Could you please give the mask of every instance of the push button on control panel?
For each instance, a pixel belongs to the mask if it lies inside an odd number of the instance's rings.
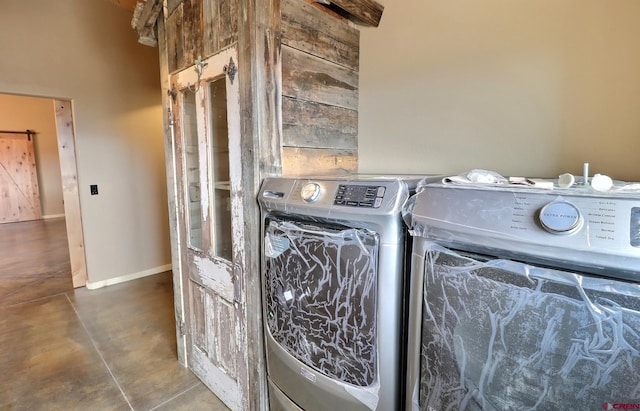
[[[338,205],[354,207],[371,208],[378,208],[382,205],[382,201],[386,190],[385,186],[370,186],[348,185],[339,185],[337,192],[334,199],[334,205]]]

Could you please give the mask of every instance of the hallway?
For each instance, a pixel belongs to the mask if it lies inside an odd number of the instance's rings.
[[[228,410],[189,370],[180,366],[177,359],[171,271],[92,291],[82,288],[72,290],[68,268],[68,250],[57,245],[63,225],[41,221],[0,225],[0,347],[0,373],[4,382],[0,385],[0,410]],[[62,275],[64,261],[61,250],[67,259],[66,275]],[[20,241],[20,246],[10,247]]]

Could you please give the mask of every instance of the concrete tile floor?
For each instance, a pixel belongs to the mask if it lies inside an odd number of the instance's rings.
[[[52,219],[0,224],[0,308],[66,292],[73,290],[65,218]]]
[[[167,272],[92,291],[82,288],[29,302],[0,308],[0,410],[228,410],[189,370],[180,366],[177,361],[171,272]]]

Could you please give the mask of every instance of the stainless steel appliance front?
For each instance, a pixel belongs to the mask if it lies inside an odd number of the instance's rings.
[[[408,401],[414,410],[597,409],[640,403],[640,252],[637,242],[640,226],[638,219],[639,195],[597,194],[588,190],[546,190],[428,185],[412,198],[411,227],[415,235],[412,259],[411,300],[408,365]]]
[[[350,178],[271,178],[264,181],[259,196],[263,217],[263,249],[262,270],[266,349],[271,408],[278,410],[395,410],[402,406],[403,371],[402,361],[405,249],[407,234],[399,214],[418,178]]]

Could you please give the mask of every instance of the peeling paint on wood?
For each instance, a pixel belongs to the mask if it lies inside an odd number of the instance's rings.
[[[244,259],[243,214],[243,187],[240,145],[240,116],[238,82],[232,83],[228,77],[224,76],[223,69],[230,59],[237,59],[234,49],[229,48],[203,61],[200,74],[191,68],[184,69],[171,77],[171,88],[177,91],[174,109],[176,139],[173,148],[176,154],[176,166],[178,205],[178,224],[181,238],[189,238],[187,202],[193,202],[186,187],[188,147],[185,143],[183,120],[184,100],[186,96],[191,97],[192,116],[196,121],[198,147],[191,152],[198,152],[199,158],[198,180],[201,194],[196,199],[201,209],[202,245],[199,251],[182,243],[180,251],[183,273],[183,290],[189,290],[184,297],[187,322],[186,349],[188,365],[204,383],[232,409],[240,409],[247,394],[243,387],[243,380],[238,376],[239,365],[249,349],[243,336],[237,333],[236,323],[242,323],[236,305],[239,298],[237,277],[243,270],[239,259]],[[227,129],[229,140],[229,169],[234,261],[229,261],[213,255],[215,247],[210,211],[214,185],[212,169],[215,165],[211,154],[214,149],[210,134],[212,129],[210,83],[215,79],[222,79],[226,89]]]
[[[231,303],[234,298],[233,285],[231,281],[231,268],[226,266],[224,262],[221,263],[216,261],[196,255],[193,255],[193,264],[190,268],[191,270],[191,277],[197,280],[200,284],[213,291]]]

